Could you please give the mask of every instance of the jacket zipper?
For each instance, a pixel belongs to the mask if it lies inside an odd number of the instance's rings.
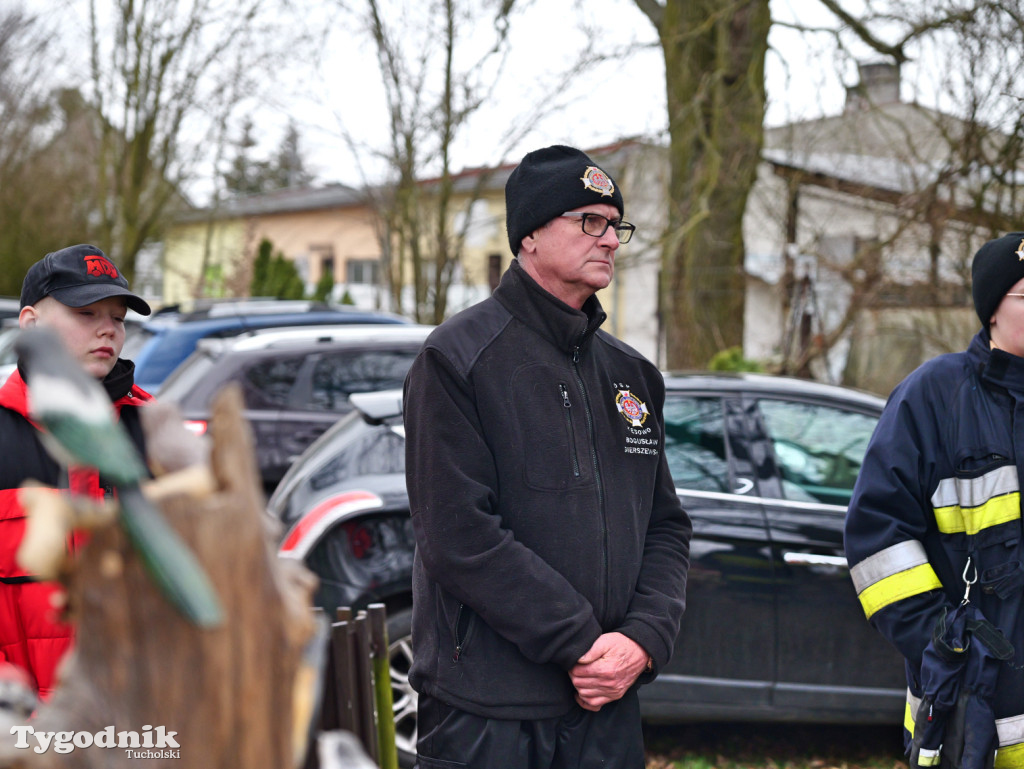
[[[572,418],[572,406],[570,401],[567,386],[563,383],[558,383],[559,391],[562,398],[562,404],[565,411],[565,418],[568,430],[570,445],[570,451],[574,478],[580,477],[580,469],[575,440],[575,436]]]
[[[463,612],[466,605],[460,603],[456,614],[454,638],[455,642],[455,648],[452,657],[452,662],[458,662],[461,656],[464,647],[465,639],[461,637]],[[468,634],[468,626],[466,631]]]
[[[586,418],[591,457],[598,498],[598,509],[600,516],[603,547],[603,566],[602,575],[604,603],[598,616],[603,614],[609,602],[608,593],[609,587],[608,576],[609,562],[608,527],[603,490],[594,435],[594,420],[584,382],[579,367],[581,352],[580,345],[576,344],[572,352],[572,365],[578,388],[582,395],[584,411]]]

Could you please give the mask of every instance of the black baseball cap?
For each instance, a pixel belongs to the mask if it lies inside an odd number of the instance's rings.
[[[33,305],[48,295],[69,307],[82,307],[109,297],[124,296],[129,308],[142,315],[151,315],[151,309],[147,302],[129,290],[127,281],[113,262],[97,247],[86,244],[79,244],[50,253],[30,267],[23,282],[20,301],[21,308]]]

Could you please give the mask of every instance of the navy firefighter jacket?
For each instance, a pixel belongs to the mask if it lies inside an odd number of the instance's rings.
[[[999,628],[1015,648],[1011,659],[999,663],[998,682],[992,703],[1000,743],[996,767],[1024,767],[1024,571],[1020,481],[1024,476],[1024,359],[990,347],[988,331],[981,330],[966,351],[939,356],[918,368],[893,391],[870,443],[849,507],[844,544],[858,598],[869,620],[905,657],[909,692],[906,727],[913,733],[914,713],[921,691],[922,658],[943,610],[951,612],[963,601],[967,581],[973,580],[969,600],[984,617]]]

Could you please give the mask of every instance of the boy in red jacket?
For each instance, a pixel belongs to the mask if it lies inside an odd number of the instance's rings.
[[[74,629],[60,618],[55,604],[60,585],[38,581],[18,565],[16,554],[25,529],[25,515],[18,499],[18,488],[29,479],[58,488],[68,488],[100,499],[113,492],[93,468],[80,467],[62,468],[47,454],[28,415],[28,393],[21,367],[0,387],[0,659],[18,666],[28,673],[41,698],[47,699],[56,685],[56,667],[71,643]],[[129,290],[127,281],[111,260],[96,246],[79,244],[49,254],[29,268],[22,286],[19,327],[44,326],[53,330],[86,371],[103,383],[119,416],[141,452],[144,448],[137,407],[151,400],[151,396],[133,384],[134,364],[119,357],[125,341],[125,318],[128,308],[146,316],[152,311],[147,303]],[[68,547],[74,551],[79,537],[71,537]]]

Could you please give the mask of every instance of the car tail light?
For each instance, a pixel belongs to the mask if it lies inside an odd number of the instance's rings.
[[[184,420],[184,427],[191,432],[198,435],[205,435],[208,429],[208,422],[205,420]]]

